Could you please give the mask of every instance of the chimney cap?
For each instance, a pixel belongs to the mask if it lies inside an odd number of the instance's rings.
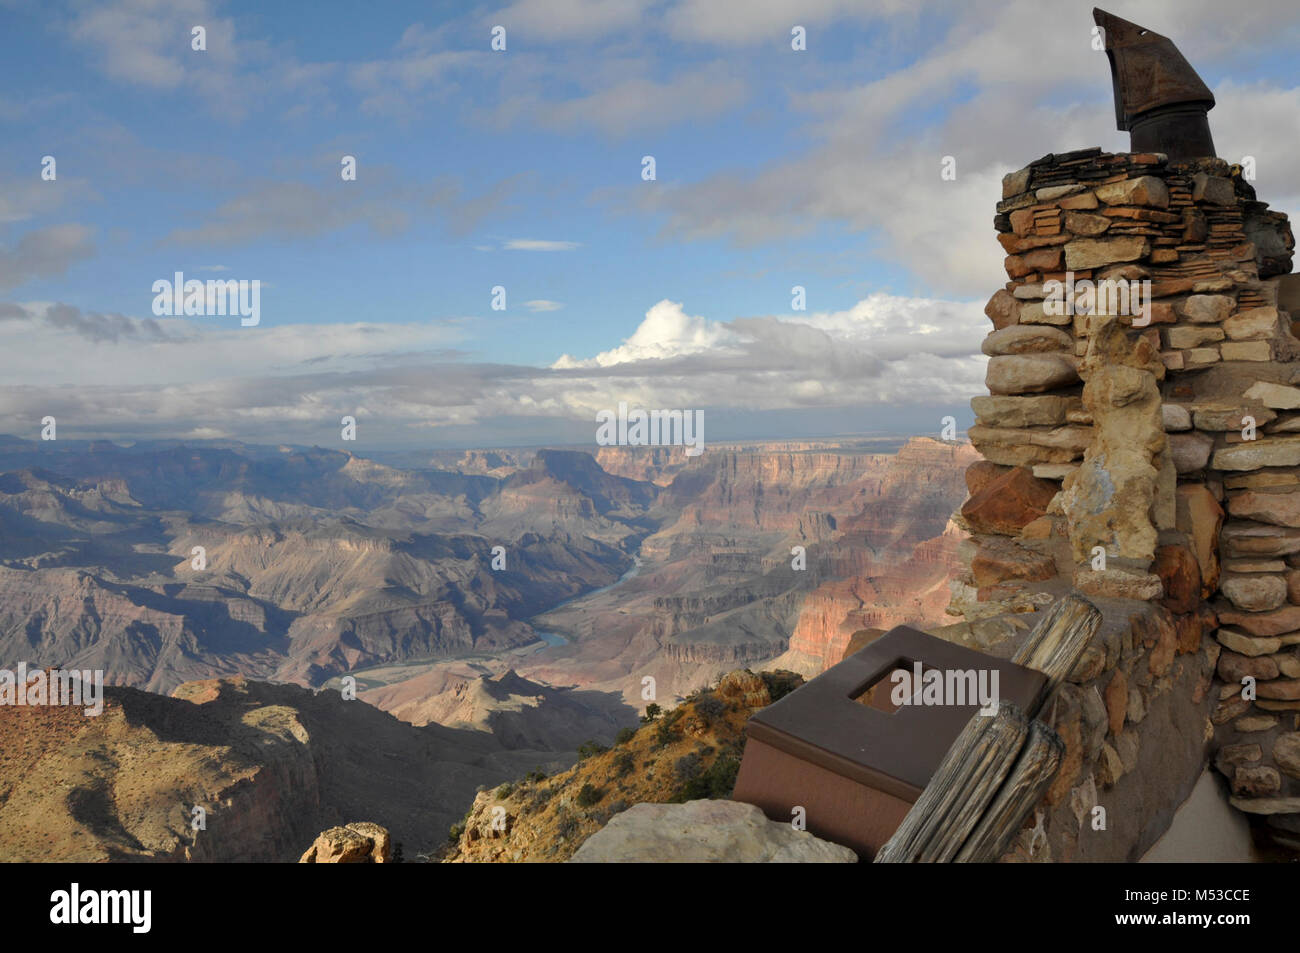
[[[1120,130],[1130,131],[1134,119],[1155,109],[1182,104],[1203,104],[1206,112],[1215,105],[1214,95],[1169,38],[1098,8],[1093,9],[1094,20],[1104,31],[1106,52],[1110,62],[1115,99],[1117,125]]]

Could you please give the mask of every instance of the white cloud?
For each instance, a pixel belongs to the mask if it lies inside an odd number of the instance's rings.
[[[1002,175],[1046,154],[1098,145],[1113,152],[1127,149],[1127,135],[1115,129],[1107,58],[1090,47],[1092,19],[1087,8],[1077,8],[1052,27],[1042,24],[1038,2],[977,0],[957,7],[923,3],[916,8],[945,14],[934,21],[944,29],[917,38],[917,53],[906,65],[850,86],[828,82],[810,92],[791,91],[791,106],[804,117],[806,148],[758,166],[738,163],[697,180],[664,180],[654,190],[632,187],[597,192],[595,198],[660,218],[665,241],[725,239],[742,246],[795,239],[832,223],[859,231],[876,255],[943,294],[985,296],[999,281],[1002,255],[990,225]],[[1232,160],[1249,153],[1260,159],[1260,197],[1285,211],[1300,188],[1300,167],[1290,160],[1300,146],[1300,128],[1290,121],[1300,106],[1300,90],[1263,83],[1247,87],[1227,81],[1216,86],[1219,104],[1210,117],[1220,154]],[[1118,2],[1115,12],[1172,35],[1196,68],[1207,74],[1223,56],[1239,55],[1243,44],[1297,33],[1296,11],[1279,0],[1257,6],[1224,7],[1206,0],[1162,0],[1140,7]],[[837,2],[750,4],[688,0],[674,8],[668,19],[682,34],[719,43],[749,42],[785,23],[859,15]],[[889,28],[916,14],[874,4],[860,15],[897,14]],[[940,179],[940,161],[949,154],[957,160],[957,181]],[[1221,41],[1224,32],[1237,38],[1235,45]]]
[[[985,360],[977,351],[986,323],[978,303],[871,296],[846,311],[715,320],[687,314],[681,304],[665,300],[653,305],[630,338],[591,357],[563,356],[548,367],[467,363],[449,349],[457,341],[453,329],[427,324],[366,324],[288,325],[243,329],[215,318],[153,320],[83,313],[66,305],[29,304],[0,311],[0,432],[25,433],[44,414],[54,414],[72,432],[110,437],[189,436],[210,432],[260,442],[312,442],[344,414],[367,414],[372,428],[384,427],[396,442],[425,440],[429,428],[473,427],[479,443],[490,443],[505,421],[551,420],[579,426],[622,399],[645,406],[730,408],[741,412],[945,405],[960,414],[970,394],[980,391]]]
[[[525,306],[531,311],[536,312],[551,312],[560,310],[564,307],[563,303],[545,299],[534,299],[525,302]]]
[[[576,359],[566,354],[561,356],[552,366],[557,368],[606,367],[639,361],[654,360],[697,354],[730,344],[733,336],[720,323],[686,315],[681,304],[664,299],[652,306],[632,336],[621,345],[585,360]]]

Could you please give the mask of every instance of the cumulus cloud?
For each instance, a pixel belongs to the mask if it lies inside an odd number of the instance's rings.
[[[394,445],[419,445],[457,428],[475,442],[489,445],[521,421],[534,421],[529,432],[539,441],[563,427],[585,427],[598,412],[624,401],[641,406],[720,409],[748,413],[826,408],[947,406],[960,415],[969,394],[979,390],[985,361],[977,350],[986,324],[978,303],[904,298],[875,294],[842,311],[716,319],[689,314],[680,302],[658,301],[626,340],[587,356],[563,355],[547,367],[469,362],[454,350],[455,330],[418,324],[291,325],[251,329],[221,327],[219,319],[142,319],[84,313],[63,304],[0,307],[0,432],[23,432],[31,421],[53,412],[71,432],[111,437],[191,436],[205,431],[262,443],[321,440],[344,413],[366,419]]]

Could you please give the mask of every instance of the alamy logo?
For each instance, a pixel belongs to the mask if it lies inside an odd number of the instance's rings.
[[[1131,324],[1135,327],[1145,327],[1150,321],[1151,283],[1150,279],[1127,281],[1105,279],[1095,282],[1090,279],[1075,280],[1073,272],[1066,272],[1065,282],[1054,279],[1044,282],[1044,314],[1052,316],[1083,314],[1127,315],[1135,318]]]
[[[19,662],[16,671],[0,668],[0,706],[44,706],[51,705],[83,707],[83,713],[88,716],[97,716],[103,713],[103,670],[83,670],[37,669],[29,674],[26,662]]]
[[[212,280],[184,279],[183,272],[175,272],[173,281],[161,278],[151,285],[155,296],[152,306],[154,316],[211,316],[240,315],[242,327],[257,326],[260,322],[260,280]]]
[[[902,668],[895,669],[891,674],[891,702],[897,707],[912,705],[939,706],[961,706],[978,703],[980,707],[979,714],[985,716],[996,715],[999,705],[999,670],[942,670],[934,669],[922,670],[921,662],[914,662],[912,671]]]
[[[148,933],[151,928],[151,890],[81,890],[78,883],[73,882],[68,890],[56,890],[51,895],[50,923],[58,925],[97,924],[129,924],[136,934]]]
[[[596,415],[597,424],[596,441],[599,446],[686,446],[686,456],[692,457],[700,455],[704,451],[703,410],[654,410],[634,409],[629,412],[627,402],[619,402],[617,411],[601,410]]]

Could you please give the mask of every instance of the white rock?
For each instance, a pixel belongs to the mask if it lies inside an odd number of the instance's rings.
[[[741,802],[725,800],[699,800],[678,804],[639,803],[614,817],[605,827],[591,836],[572,856],[570,863],[633,862],[637,863],[760,862],[854,863],[858,858],[852,850],[820,839],[807,832],[794,830],[790,824],[769,820],[757,806]]]

